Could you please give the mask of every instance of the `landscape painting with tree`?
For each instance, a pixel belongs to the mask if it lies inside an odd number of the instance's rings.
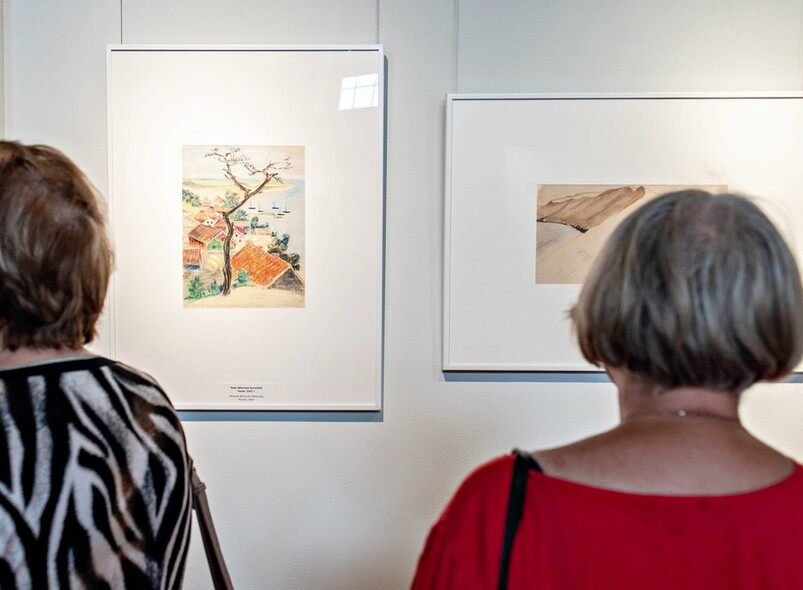
[[[305,307],[304,242],[305,216],[305,154],[303,146],[182,146],[182,183],[183,299],[185,307],[258,307],[281,308]]]
[[[716,193],[727,192],[727,186],[719,185],[586,185],[547,184],[538,186],[536,221],[536,284],[579,284],[583,282],[598,252],[615,227],[634,210],[649,200],[665,192],[694,188]]]

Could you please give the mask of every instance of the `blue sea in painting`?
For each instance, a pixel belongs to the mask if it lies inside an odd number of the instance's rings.
[[[302,265],[306,262],[305,257],[305,181],[301,179],[290,179],[283,182],[292,185],[291,189],[279,191],[270,191],[253,197],[249,203],[262,210],[262,212],[253,213],[259,217],[261,222],[267,221],[270,225],[271,230],[276,232],[278,238],[287,233],[290,237],[287,253],[299,253]],[[249,211],[249,217],[253,212]]]

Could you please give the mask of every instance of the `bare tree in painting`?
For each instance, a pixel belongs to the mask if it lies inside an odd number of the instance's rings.
[[[279,175],[279,171],[288,169],[292,167],[289,156],[279,161],[269,161],[261,168],[252,163],[250,157],[243,153],[239,147],[233,147],[226,151],[221,151],[220,148],[215,148],[204,156],[216,158],[224,165],[223,172],[224,176],[235,184],[243,194],[242,199],[233,207],[223,210],[222,215],[227,228],[223,246],[223,276],[224,280],[222,293],[224,296],[230,293],[232,280],[231,257],[231,244],[234,234],[234,226],[231,216],[235,213],[253,197],[263,191],[270,182],[282,183],[282,179]],[[254,188],[249,189],[238,177],[237,168],[243,169],[248,176],[254,176],[260,179],[258,185]]]

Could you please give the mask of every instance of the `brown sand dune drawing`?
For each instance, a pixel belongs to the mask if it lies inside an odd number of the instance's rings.
[[[620,212],[631,204],[645,196],[646,190],[643,186],[633,187],[625,186],[608,189],[598,193],[585,194],[581,193],[551,200],[542,206],[538,208],[537,222],[544,222],[559,223],[571,226],[583,233],[603,222],[612,215]]]
[[[715,193],[727,192],[727,186],[716,185],[539,185],[537,196],[536,229],[536,284],[578,284],[583,282],[597,254],[607,238],[622,219],[646,201],[666,192],[690,188],[697,188]]]

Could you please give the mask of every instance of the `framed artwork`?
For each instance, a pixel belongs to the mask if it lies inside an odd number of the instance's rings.
[[[753,196],[786,234],[803,261],[803,242],[797,234],[803,226],[803,135],[803,94],[451,95],[447,98],[444,237],[443,369],[447,371],[552,371],[579,372],[600,370],[583,360],[572,336],[568,312],[601,245],[623,217],[657,194],[685,188],[700,188],[713,192],[735,192]]]
[[[286,47],[260,46],[165,46],[118,45],[107,48],[109,151],[109,207],[116,263],[110,298],[113,356],[153,374],[164,386],[177,408],[183,410],[324,410],[375,411],[381,409],[384,176],[384,58],[382,46]]]

